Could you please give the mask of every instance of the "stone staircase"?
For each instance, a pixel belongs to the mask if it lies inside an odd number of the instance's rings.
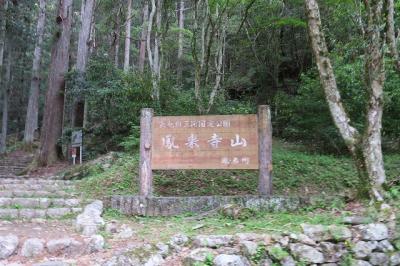
[[[16,152],[3,157],[0,157],[0,178],[8,177],[12,177],[19,174],[30,164],[33,159],[33,155],[19,152]]]
[[[51,178],[31,178],[27,176],[18,175],[33,161],[33,156],[22,152],[15,152],[4,157],[0,157],[0,220],[21,220],[44,219],[57,219],[73,215],[82,211],[82,206],[85,202],[80,199],[80,195],[76,191],[76,181],[69,181]]]
[[[82,204],[84,204],[79,195],[75,190],[75,185],[73,181],[69,181],[50,179],[27,178],[16,177],[12,178],[0,178],[0,220],[11,220],[20,219],[29,220],[38,218],[43,219],[56,219],[70,216],[82,211]]]

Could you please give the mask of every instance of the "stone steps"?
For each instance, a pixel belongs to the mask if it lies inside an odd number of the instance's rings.
[[[59,198],[0,198],[0,208],[14,208],[18,207],[19,208],[44,208],[44,209],[52,207],[65,207],[69,208],[76,207],[81,207],[81,200],[74,198],[67,199]]]
[[[24,159],[20,159],[16,158],[8,159],[2,158],[4,159],[0,159],[0,166],[5,166],[12,165],[23,166],[30,163],[33,160],[30,158]]]
[[[34,157],[32,155],[22,154],[10,154],[6,157],[4,157],[0,158],[0,177],[14,174],[15,175],[20,173],[25,170],[27,166],[31,163]]]
[[[17,190],[22,191],[20,190],[27,191],[46,191],[50,192],[65,191],[73,191],[75,187],[72,185],[68,185],[48,184],[37,184],[33,183],[33,184],[28,183],[18,184],[6,183],[8,184],[0,184],[0,191],[13,191]]]
[[[65,180],[49,179],[31,178],[27,178],[20,177],[16,178],[4,178],[0,179],[0,185],[5,184],[35,184],[54,185],[72,185],[76,183],[76,181]]]
[[[13,177],[0,178],[0,220],[5,219],[13,219],[15,220],[22,219],[26,220],[38,218],[45,219],[51,219],[60,218],[78,213],[82,211],[81,206],[85,203],[80,198],[78,193],[75,190],[75,181],[21,177]]]
[[[35,190],[9,190],[5,191],[0,191],[0,197],[10,197],[31,198],[43,197],[48,198],[64,198],[73,197],[77,196],[77,193],[72,191],[71,192],[61,191],[55,191],[49,192],[51,191]]]
[[[66,216],[80,213],[83,209],[79,207],[73,208],[56,208],[38,209],[20,208],[22,209],[0,208],[0,218],[5,220],[10,219],[35,219],[39,218],[44,219],[61,218]]]

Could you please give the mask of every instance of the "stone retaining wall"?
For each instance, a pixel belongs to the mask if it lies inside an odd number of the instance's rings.
[[[172,265],[195,266],[202,265],[225,266],[272,266],[276,265],[289,266],[400,266],[400,240],[391,236],[389,228],[384,223],[368,223],[370,224],[336,225],[321,225],[301,224],[302,232],[291,233],[287,232],[278,234],[260,233],[239,233],[232,235],[198,235],[190,237],[183,234],[174,235],[167,243],[159,243],[155,245],[146,245],[134,247],[116,255],[101,265],[108,266],[123,265],[116,262],[124,262],[124,265],[167,266]]]
[[[234,204],[254,210],[269,211],[292,211],[308,205],[309,201],[308,199],[296,197],[291,198],[287,197],[265,197],[253,195],[246,196],[205,196],[183,197],[152,197],[128,196],[112,196],[111,201],[111,207],[118,210],[125,215],[163,216],[168,216],[179,215],[185,213],[198,213],[210,211],[221,207],[228,204]]]

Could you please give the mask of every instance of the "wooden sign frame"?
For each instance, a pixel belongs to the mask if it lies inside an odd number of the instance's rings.
[[[242,115],[232,116],[233,121],[243,119],[244,123],[248,120],[256,121],[256,126],[254,134],[256,141],[258,138],[258,143],[252,143],[251,147],[257,149],[254,145],[258,145],[258,155],[251,158],[258,158],[258,164],[253,163],[246,168],[245,165],[240,168],[234,168],[224,167],[220,168],[214,164],[209,166],[199,163],[187,167],[181,162],[175,163],[171,163],[171,167],[158,161],[154,169],[243,169],[255,169],[258,167],[259,171],[258,194],[266,196],[272,195],[272,130],[270,108],[266,105],[262,105],[258,107],[258,112],[256,116],[248,115],[250,116]],[[153,169],[152,157],[153,145],[153,130],[153,125],[158,122],[163,121],[163,117],[154,117],[153,109],[148,108],[144,108],[141,112],[140,126],[141,130],[140,135],[140,163],[139,168],[140,190],[140,196],[151,197],[153,190],[153,177],[152,173]],[[202,121],[206,121],[207,116],[196,116]],[[252,150],[247,149],[247,152],[252,156]],[[236,126],[240,126],[240,122],[236,122]],[[196,117],[186,117],[189,119]],[[216,116],[220,118],[225,116]],[[170,155],[168,152],[166,155]]]

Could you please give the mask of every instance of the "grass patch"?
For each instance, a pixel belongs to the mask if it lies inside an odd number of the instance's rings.
[[[275,194],[285,195],[327,194],[335,195],[339,192],[343,194],[347,191],[354,191],[359,184],[357,174],[351,158],[344,156],[323,155],[306,152],[301,146],[283,142],[275,139],[273,145],[273,156],[274,174],[273,181]],[[258,171],[239,170],[171,170],[169,171],[154,171],[154,177],[155,195],[165,196],[214,195],[234,195],[255,194],[257,190]],[[112,195],[136,194],[138,190],[138,170],[139,158],[138,154],[131,155],[126,153],[119,153],[116,160],[105,170],[98,164],[91,165],[84,168],[85,175],[78,188],[89,197],[96,198]],[[400,187],[400,155],[392,154],[385,157],[385,164],[388,181],[394,185]]]
[[[89,167],[92,169],[97,169],[94,171],[89,169],[87,170],[90,174],[79,182],[77,189],[84,193],[85,196],[89,198],[100,198],[112,195],[123,195],[136,193],[138,187],[137,168],[139,157],[126,154],[118,154],[118,157],[115,161],[109,168],[105,169],[96,164]]]
[[[137,233],[140,238],[150,240],[155,234],[158,238],[153,241],[167,241],[172,236],[177,233],[183,233],[189,236],[204,234],[234,234],[239,231],[242,233],[246,232],[278,234],[285,232],[301,232],[300,224],[304,223],[328,225],[341,223],[342,217],[333,212],[316,213],[301,211],[292,213],[260,213],[244,221],[234,220],[218,215],[212,217],[208,217],[199,221],[186,216],[164,217],[130,217],[120,216],[118,217],[121,222],[129,224]],[[108,216],[106,219],[110,219]]]

